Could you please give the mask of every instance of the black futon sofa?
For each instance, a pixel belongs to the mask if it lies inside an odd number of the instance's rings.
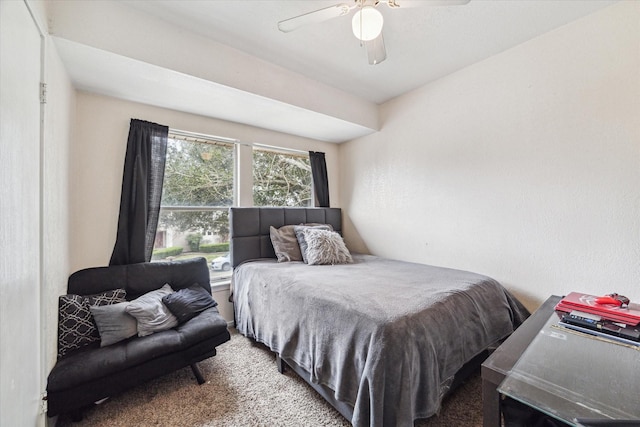
[[[62,414],[76,420],[82,417],[82,409],[98,401],[149,380],[190,365],[199,384],[203,384],[204,379],[195,363],[216,355],[216,347],[230,339],[226,321],[220,316],[217,307],[211,307],[173,328],[142,337],[136,336],[101,348],[98,341],[60,357],[48,377],[47,392],[47,413],[49,417]],[[211,294],[208,264],[204,257],[176,262],[160,262],[90,268],[73,273],[68,279],[68,294],[90,295],[121,288],[126,289],[126,300],[130,301],[150,291],[158,289],[168,283],[174,291],[189,287],[197,283]]]

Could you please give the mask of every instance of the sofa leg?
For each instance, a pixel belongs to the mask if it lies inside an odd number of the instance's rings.
[[[201,372],[198,367],[195,363],[194,363],[190,365],[193,373],[199,385],[201,385],[206,382]]]
[[[72,421],[73,422],[78,422],[82,421],[83,417],[83,413],[82,409],[76,409],[78,410],[71,411],[70,414],[70,418]]]
[[[61,426],[66,426],[72,423],[76,423],[82,421],[83,417],[83,408],[79,408],[63,413],[59,414],[55,424],[56,427]]]

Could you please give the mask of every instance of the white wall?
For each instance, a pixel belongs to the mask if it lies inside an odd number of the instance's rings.
[[[72,161],[70,172],[71,187],[70,198],[70,242],[71,246],[70,265],[71,271],[89,267],[108,265],[115,241],[119,209],[123,167],[130,119],[135,118],[163,124],[171,128],[238,139],[244,142],[251,142],[296,149],[325,152],[329,177],[331,196],[335,202],[339,200],[337,145],[303,138],[238,124],[82,92],[77,92],[76,119],[71,155]],[[246,177],[251,171],[243,170],[240,178]]]
[[[57,296],[64,291],[68,274],[68,226],[67,215],[69,134],[74,91],[46,32],[44,6],[43,2],[2,1],[0,5],[1,73],[0,126],[2,177],[0,224],[0,357],[0,425],[15,426],[45,425],[46,421],[41,409],[41,396],[46,386],[46,377],[56,358],[57,313]],[[41,106],[38,86],[42,80],[48,87],[47,103]]]
[[[640,2],[622,2],[544,35],[382,105],[382,131],[340,146],[342,206],[345,211],[345,237],[351,248],[400,259],[475,271],[494,277],[514,292],[531,310],[552,294],[562,295],[573,290],[601,294],[615,291],[640,301],[640,188]]]
[[[22,2],[0,2],[0,61],[2,68],[0,75],[0,141],[0,181],[2,185],[0,197],[0,343],[2,350],[0,354],[0,425],[35,425],[42,419],[38,415],[41,380],[40,354],[41,350],[40,319],[41,260],[40,219],[41,210],[40,111],[38,92],[41,70],[41,39],[39,29],[32,19],[28,7]]]
[[[65,69],[56,52],[54,44],[47,37],[46,52],[46,60],[47,103],[45,107],[45,134],[42,149],[43,165],[43,262],[42,327],[45,338],[45,349],[44,369],[46,375],[56,362],[57,348],[58,296],[66,293],[67,278],[71,272],[69,266],[69,232],[70,228],[69,215],[69,160],[73,126],[73,116],[75,109],[75,93]]]

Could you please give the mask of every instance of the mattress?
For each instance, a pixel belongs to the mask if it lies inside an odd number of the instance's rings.
[[[242,334],[263,343],[285,360],[293,362],[308,372],[312,382],[330,388],[336,399],[353,407],[352,425],[357,426],[412,426],[415,419],[426,418],[435,414],[457,371],[473,357],[510,334],[529,313],[504,287],[489,277],[474,273],[365,255],[354,254],[354,264],[313,266],[298,262],[279,263],[274,260],[257,260],[244,263],[235,269],[233,277],[233,295],[237,327]]]

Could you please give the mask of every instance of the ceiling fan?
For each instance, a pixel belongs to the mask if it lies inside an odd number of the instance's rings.
[[[391,9],[403,9],[422,6],[438,6],[461,5],[467,4],[471,0],[353,0],[352,4],[343,3],[324,8],[294,17],[278,22],[278,27],[280,31],[287,33],[306,25],[322,22],[330,19],[346,15],[354,9],[358,9],[352,17],[352,29],[355,36],[366,49],[369,64],[374,65],[378,64],[386,59],[386,53],[382,31],[384,20],[382,14],[376,8],[381,4],[385,4]]]

